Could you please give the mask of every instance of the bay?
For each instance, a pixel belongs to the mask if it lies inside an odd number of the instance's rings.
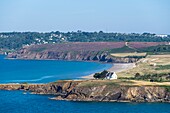
[[[74,79],[80,79],[80,77],[91,74],[97,72],[102,71],[111,67],[112,65],[113,64],[108,64],[93,62],[87,62],[71,61],[67,61],[47,60],[12,60],[4,59],[5,56],[0,56],[0,83],[20,83],[24,82],[33,83],[45,83],[52,82],[57,80]]]

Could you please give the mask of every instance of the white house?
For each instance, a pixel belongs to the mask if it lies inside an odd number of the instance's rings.
[[[117,79],[117,76],[115,72],[108,72],[106,75],[105,79],[111,80],[116,79]]]

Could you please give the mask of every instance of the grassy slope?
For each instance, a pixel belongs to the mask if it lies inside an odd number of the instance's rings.
[[[129,80],[122,79],[118,79],[116,80],[91,80],[81,81],[79,85],[81,87],[94,87],[107,85],[108,87],[108,85],[115,86],[130,86],[128,87],[135,86],[170,86],[170,82],[151,82],[145,81]]]
[[[147,56],[148,57],[142,59],[136,63],[136,67],[132,69],[118,73],[119,77],[135,77],[133,76],[137,73],[140,73],[142,75],[146,74],[165,73],[170,73],[169,64],[170,66],[170,55],[151,55]],[[160,69],[159,70],[160,66],[164,67],[168,67],[169,68]]]

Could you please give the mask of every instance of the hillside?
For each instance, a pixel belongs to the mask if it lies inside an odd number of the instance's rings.
[[[145,58],[140,59],[140,60],[135,63],[136,65],[137,66],[133,68],[128,70],[124,71],[118,73],[119,77],[119,79],[123,79],[138,80],[147,81],[151,81],[152,84],[152,81],[159,82],[169,82],[170,80],[170,54],[165,54],[163,55],[149,55]]]
[[[110,54],[115,53],[122,53],[135,52],[139,52],[143,49],[147,47],[156,47],[160,45],[164,45],[167,43],[163,42],[127,42],[129,43],[121,42],[75,42],[73,43],[51,44],[35,45],[30,46],[26,46],[16,52],[15,52],[8,54],[8,58],[28,59],[48,59],[65,60],[69,60],[88,61],[95,61],[123,63],[128,63],[135,62],[141,58],[140,56],[136,56],[130,57],[128,56],[123,58],[121,57],[115,57]]]
[[[159,35],[148,33],[139,34],[137,33],[128,33],[130,34],[122,33],[106,33],[101,31],[99,32],[82,32],[84,31],[70,32],[65,33],[57,31],[55,32],[40,33],[38,32],[14,32],[4,33],[0,33],[0,49],[10,50],[15,49],[19,49],[26,45],[39,44],[51,44],[56,43],[75,42],[170,42],[170,35]]]

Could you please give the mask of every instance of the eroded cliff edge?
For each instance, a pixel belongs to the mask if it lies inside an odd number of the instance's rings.
[[[58,81],[58,82],[46,84],[1,84],[0,87],[1,90],[20,90],[29,91],[35,94],[50,94],[55,95],[53,99],[60,100],[82,101],[104,101],[113,102],[111,101],[120,102],[170,102],[170,95],[169,86],[168,88],[164,86],[139,86],[131,85],[133,86],[127,85],[107,84],[98,84],[98,83],[94,85],[94,83],[90,84],[88,83],[91,82],[95,82],[93,81]]]
[[[111,56],[110,53],[112,50],[117,48],[124,47],[124,43],[122,42],[118,42],[116,43],[110,42],[90,43],[80,43],[76,42],[78,43],[73,43],[55,44],[50,44],[38,45],[34,45],[26,47],[24,47],[17,51],[12,53],[8,54],[7,58],[26,59],[48,59],[63,60],[67,60],[86,61],[96,61],[103,62],[122,63],[132,63],[137,61],[140,59],[137,57],[123,57],[125,58],[119,57],[121,58]]]

